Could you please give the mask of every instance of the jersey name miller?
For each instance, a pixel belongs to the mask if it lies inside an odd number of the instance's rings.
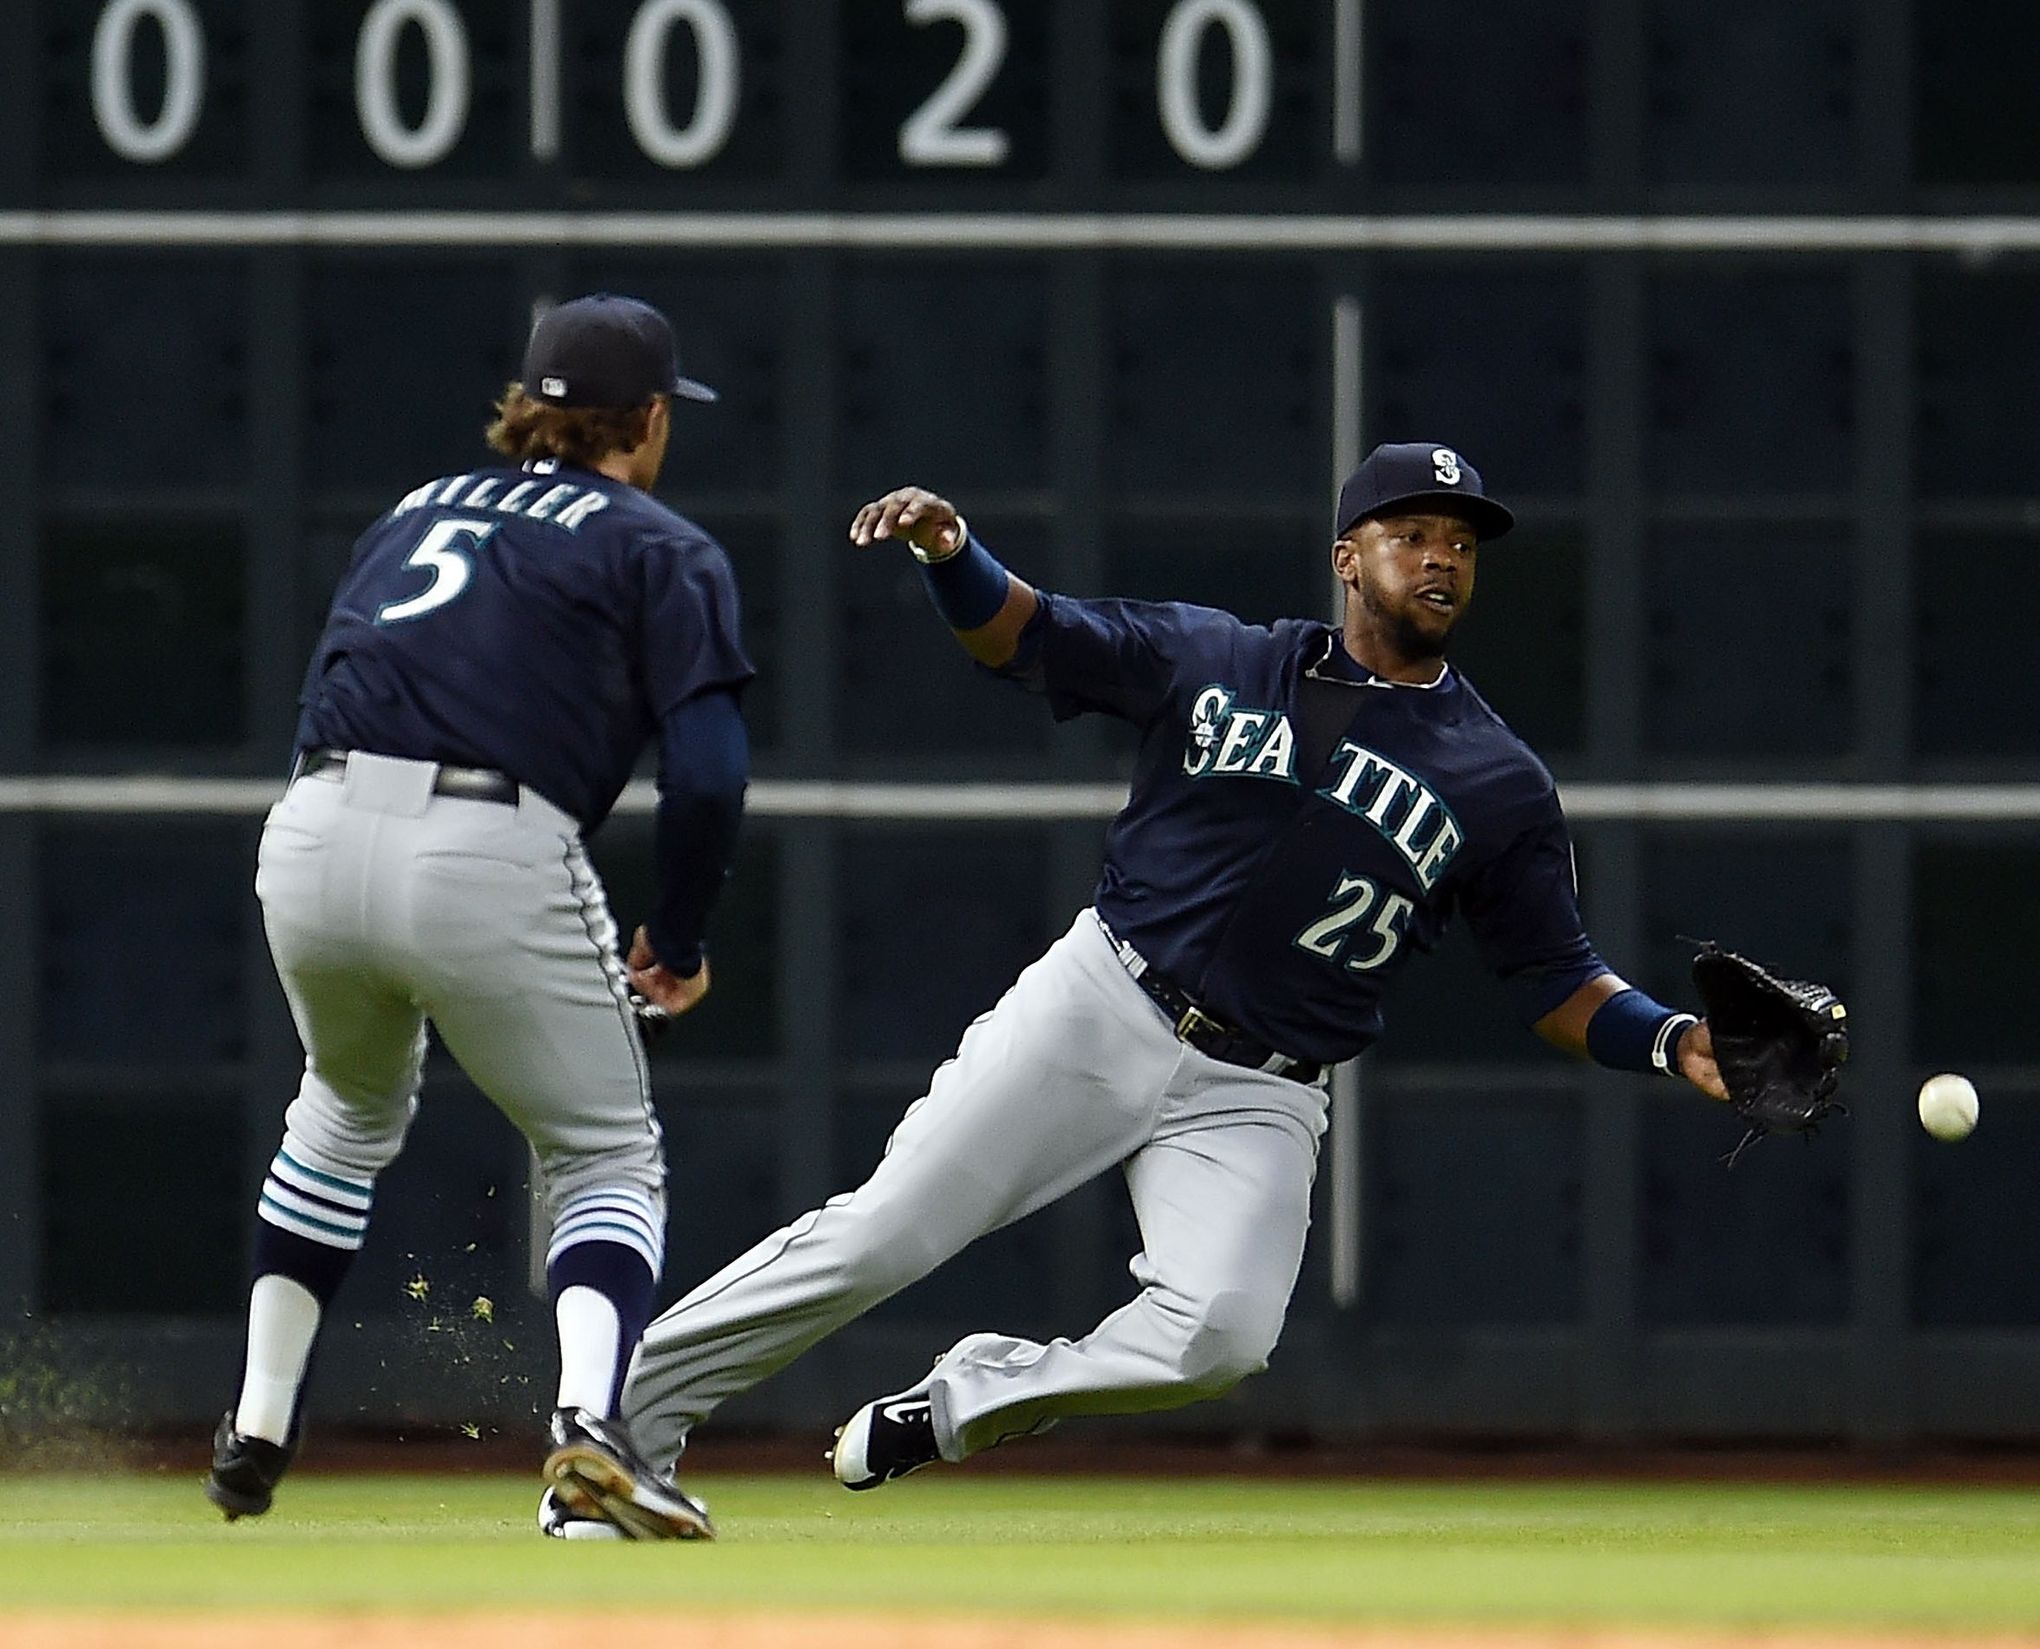
[[[1328,770],[1329,782],[1316,793],[1366,822],[1396,849],[1426,891],[1431,890],[1464,843],[1464,833],[1448,807],[1423,780],[1398,763],[1350,740],[1341,740]],[[1202,689],[1193,700],[1183,765],[1189,777],[1251,777],[1296,783],[1294,731],[1285,712],[1235,704],[1230,689],[1215,684]]]
[[[407,494],[389,512],[393,518],[430,505],[478,509],[544,522],[575,532],[592,515],[608,507],[609,499],[594,489],[546,479],[525,479],[506,485],[501,476],[464,474],[431,481]]]

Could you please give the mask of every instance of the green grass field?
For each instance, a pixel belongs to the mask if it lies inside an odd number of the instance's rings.
[[[533,1480],[495,1477],[294,1478],[270,1518],[228,1527],[200,1500],[195,1477],[13,1478],[0,1526],[0,1596],[9,1608],[222,1606],[423,1609],[692,1604],[1020,1615],[1764,1626],[1858,1624],[1917,1629],[2040,1628],[2040,1490],[1999,1488],[1049,1479],[933,1473],[867,1496],[848,1496],[825,1478],[691,1476],[725,1531],[717,1545],[602,1546],[541,1541],[532,1530]]]

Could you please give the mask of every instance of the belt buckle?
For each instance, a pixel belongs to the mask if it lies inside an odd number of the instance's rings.
[[[1209,1017],[1193,1004],[1186,1009],[1176,1022],[1174,1034],[1180,1040],[1188,1042],[1194,1032],[1203,1031],[1225,1034],[1226,1028],[1219,1022]]]

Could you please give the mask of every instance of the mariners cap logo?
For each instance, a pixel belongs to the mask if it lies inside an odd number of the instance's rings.
[[[528,340],[519,379],[553,404],[616,409],[640,407],[658,395],[704,401],[717,400],[716,391],[679,373],[671,326],[656,309],[640,300],[599,292],[555,305],[537,318]]]
[[[1514,524],[1513,512],[1487,496],[1479,471],[1456,448],[1433,442],[1383,444],[1374,448],[1341,488],[1334,527],[1340,537],[1365,518],[1402,509],[1443,509],[1468,521],[1484,542],[1504,536]]]

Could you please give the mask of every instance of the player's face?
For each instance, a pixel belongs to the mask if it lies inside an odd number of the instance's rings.
[[[1334,566],[1350,595],[1401,654],[1414,658],[1442,656],[1448,636],[1470,602],[1474,587],[1477,537],[1467,521],[1445,514],[1413,514],[1372,518],[1357,525],[1335,546]]]

